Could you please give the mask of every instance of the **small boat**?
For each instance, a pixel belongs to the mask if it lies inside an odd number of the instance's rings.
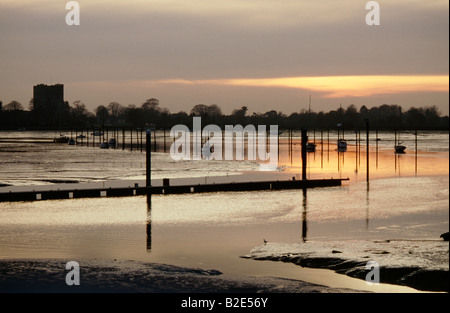
[[[306,145],[306,151],[310,152],[314,152],[316,148],[316,144],[308,142]]]
[[[68,143],[70,138],[64,135],[60,134],[60,137],[58,137],[54,138],[53,142],[56,143]]]
[[[347,141],[344,139],[339,139],[337,143],[338,150],[341,151],[346,150],[347,148]]]
[[[70,138],[68,142],[68,145],[75,145],[76,143],[76,141],[72,138]]]
[[[91,134],[93,136],[103,136],[103,132],[96,131]]]
[[[84,135],[79,135],[75,138],[79,139],[83,139],[87,137]]]
[[[109,149],[109,144],[107,142],[103,142],[100,144],[100,148],[103,149]]]
[[[405,153],[406,146],[402,145],[402,142],[399,142],[398,144],[394,146],[395,152],[396,153]]]
[[[112,138],[114,139],[110,139],[108,143],[110,147],[115,148],[117,145],[116,139]]]

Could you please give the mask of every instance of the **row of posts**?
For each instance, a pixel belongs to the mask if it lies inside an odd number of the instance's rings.
[[[124,150],[128,144],[131,151],[132,151],[134,146],[142,152],[144,144],[143,139],[144,129],[130,129],[129,135],[130,139],[127,144],[126,137],[126,129],[112,129],[111,139],[115,140],[115,148],[120,147],[119,138],[119,133],[122,132],[122,149]],[[101,137],[98,143],[102,141],[109,141],[110,129],[98,130],[94,129],[90,135],[89,132],[82,129],[80,133],[76,129],[74,133],[76,138],[81,140],[77,140],[78,144],[83,145],[84,143],[84,139],[86,139],[86,146],[90,145],[89,139],[92,134],[92,146],[94,147],[96,143],[95,137]],[[302,179],[306,181],[307,165],[307,152],[306,145],[308,141],[308,134],[306,129],[301,129],[301,147],[302,169]],[[148,168],[150,169],[151,158],[148,156],[151,154],[151,150],[156,151],[156,132],[154,131],[146,130],[146,140],[145,144],[147,155]],[[369,181],[369,121],[366,119],[366,170],[366,180]],[[292,130],[289,130],[288,137],[289,153],[292,154]],[[166,145],[167,141],[166,130],[163,130],[164,145],[164,152],[166,152]],[[360,133],[356,131],[356,142],[360,141]],[[136,140],[135,145],[133,145],[133,133],[134,131]],[[415,138],[416,151],[417,149],[417,130],[415,133],[416,139]],[[395,141],[397,144],[397,132],[395,132]],[[329,130],[328,133],[328,144],[329,146]],[[315,142],[315,129],[313,134]],[[150,174],[151,170],[147,170],[148,174]],[[147,177],[148,183],[150,182],[149,177]],[[78,137],[79,133],[82,136],[79,138]],[[73,135],[73,131],[71,131],[71,136]],[[376,136],[378,139],[378,130]],[[324,135],[321,131],[321,137]],[[378,141],[375,142],[378,146]]]
[[[76,138],[78,144],[82,146],[85,145],[94,147],[99,144],[103,142],[107,142],[111,139],[115,140],[114,148],[118,148],[122,145],[122,150],[129,146],[130,150],[136,149],[142,152],[144,146],[143,137],[144,129],[130,129],[128,133],[129,135],[129,141],[126,140],[127,135],[127,131],[123,128],[124,129],[111,129],[113,130],[105,129],[93,129],[91,133],[89,130],[81,129],[79,132],[77,128],[75,131],[71,130],[71,138]],[[153,132],[153,146],[155,152],[156,150],[156,132]],[[166,150],[166,132],[164,129],[164,150]],[[120,138],[122,139],[121,143],[119,142]],[[98,140],[95,138],[98,137]]]

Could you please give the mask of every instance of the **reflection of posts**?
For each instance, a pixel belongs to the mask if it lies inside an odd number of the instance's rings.
[[[151,193],[147,193],[147,214],[146,233],[146,244],[147,250],[151,250],[152,245],[151,228]]]
[[[306,242],[307,238],[307,188],[303,188],[303,203],[302,222],[302,238],[303,242]]]
[[[366,194],[366,231],[370,230],[369,229],[369,203],[370,205],[369,196],[369,189],[370,191],[369,185],[369,181],[367,181]]]

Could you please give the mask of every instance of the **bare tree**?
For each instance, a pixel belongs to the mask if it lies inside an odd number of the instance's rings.
[[[8,111],[23,111],[24,109],[22,105],[22,104],[17,101],[14,100],[4,106],[3,109],[3,110]]]
[[[107,107],[108,112],[110,117],[111,117],[113,122],[117,123],[118,120],[120,115],[122,114],[124,109],[119,103],[115,102],[111,102]]]

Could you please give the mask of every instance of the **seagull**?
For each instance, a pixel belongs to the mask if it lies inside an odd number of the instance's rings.
[[[267,242],[267,240],[263,239],[265,245]]]

